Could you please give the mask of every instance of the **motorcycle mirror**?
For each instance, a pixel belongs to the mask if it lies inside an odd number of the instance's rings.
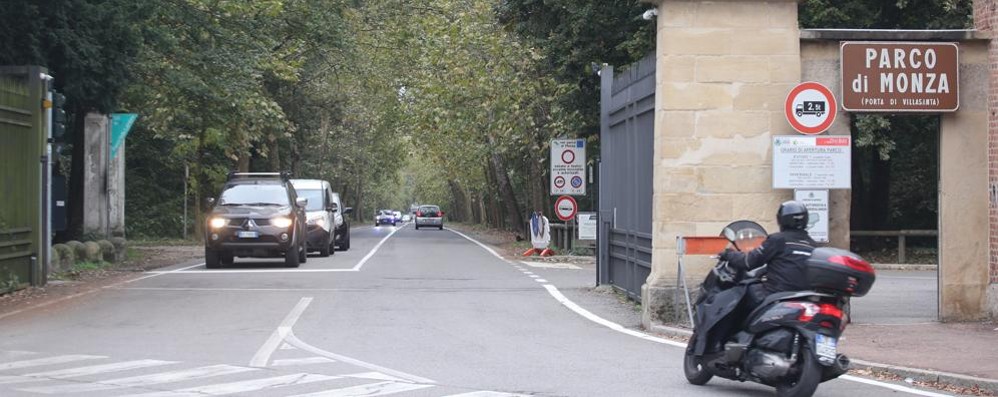
[[[737,237],[736,233],[733,229],[729,228],[724,228],[723,233],[724,237],[729,241],[733,243],[734,243]]]

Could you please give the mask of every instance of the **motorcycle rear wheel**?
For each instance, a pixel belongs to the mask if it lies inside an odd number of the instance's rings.
[[[806,347],[801,349],[800,354],[799,378],[786,381],[776,387],[777,397],[809,397],[813,395],[821,381],[822,373],[822,368],[814,354],[810,350]]]
[[[683,367],[685,377],[690,384],[701,386],[709,382],[714,375],[705,368],[700,361],[700,359],[693,354],[693,348],[696,338],[696,333],[690,339],[684,355],[684,363]]]

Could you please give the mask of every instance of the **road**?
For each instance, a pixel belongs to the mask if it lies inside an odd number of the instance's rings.
[[[479,245],[450,230],[415,230],[409,227],[354,228],[352,249],[327,258],[312,257],[298,269],[281,268],[276,261],[239,262],[232,269],[208,270],[199,264],[179,264],[65,304],[3,319],[0,323],[0,396],[194,396],[217,395],[260,396],[509,396],[513,395],[582,396],[770,396],[772,388],[715,379],[705,387],[690,386],[682,376],[680,343],[648,336],[611,322],[623,305],[610,295],[602,297],[581,294],[577,270],[540,268],[506,262]],[[868,396],[915,395],[889,389],[885,385],[839,379],[820,386],[817,396]]]

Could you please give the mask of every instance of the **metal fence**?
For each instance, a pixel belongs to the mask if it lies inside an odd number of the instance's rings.
[[[652,240],[652,221],[655,91],[655,58],[653,53],[628,68],[616,77],[613,68],[605,65],[601,72],[601,116],[599,177],[598,270],[598,283],[611,285],[627,293],[632,299],[640,300],[640,291],[651,270]]]
[[[885,231],[862,231],[854,230],[850,232],[852,237],[878,237],[897,238],[897,256],[899,265],[907,263],[907,237],[938,237],[938,230],[907,230]]]
[[[41,75],[45,71],[37,67],[0,67],[0,289],[24,287],[27,283],[40,284],[43,279],[39,257],[41,244],[42,158],[45,142],[42,112],[43,86]]]

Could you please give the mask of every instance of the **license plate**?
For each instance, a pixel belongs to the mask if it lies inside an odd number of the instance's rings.
[[[238,238],[257,238],[259,237],[259,233],[255,231],[240,231],[236,234]]]
[[[816,335],[816,352],[819,358],[822,358],[830,360],[834,360],[837,353],[837,338],[819,334]]]

